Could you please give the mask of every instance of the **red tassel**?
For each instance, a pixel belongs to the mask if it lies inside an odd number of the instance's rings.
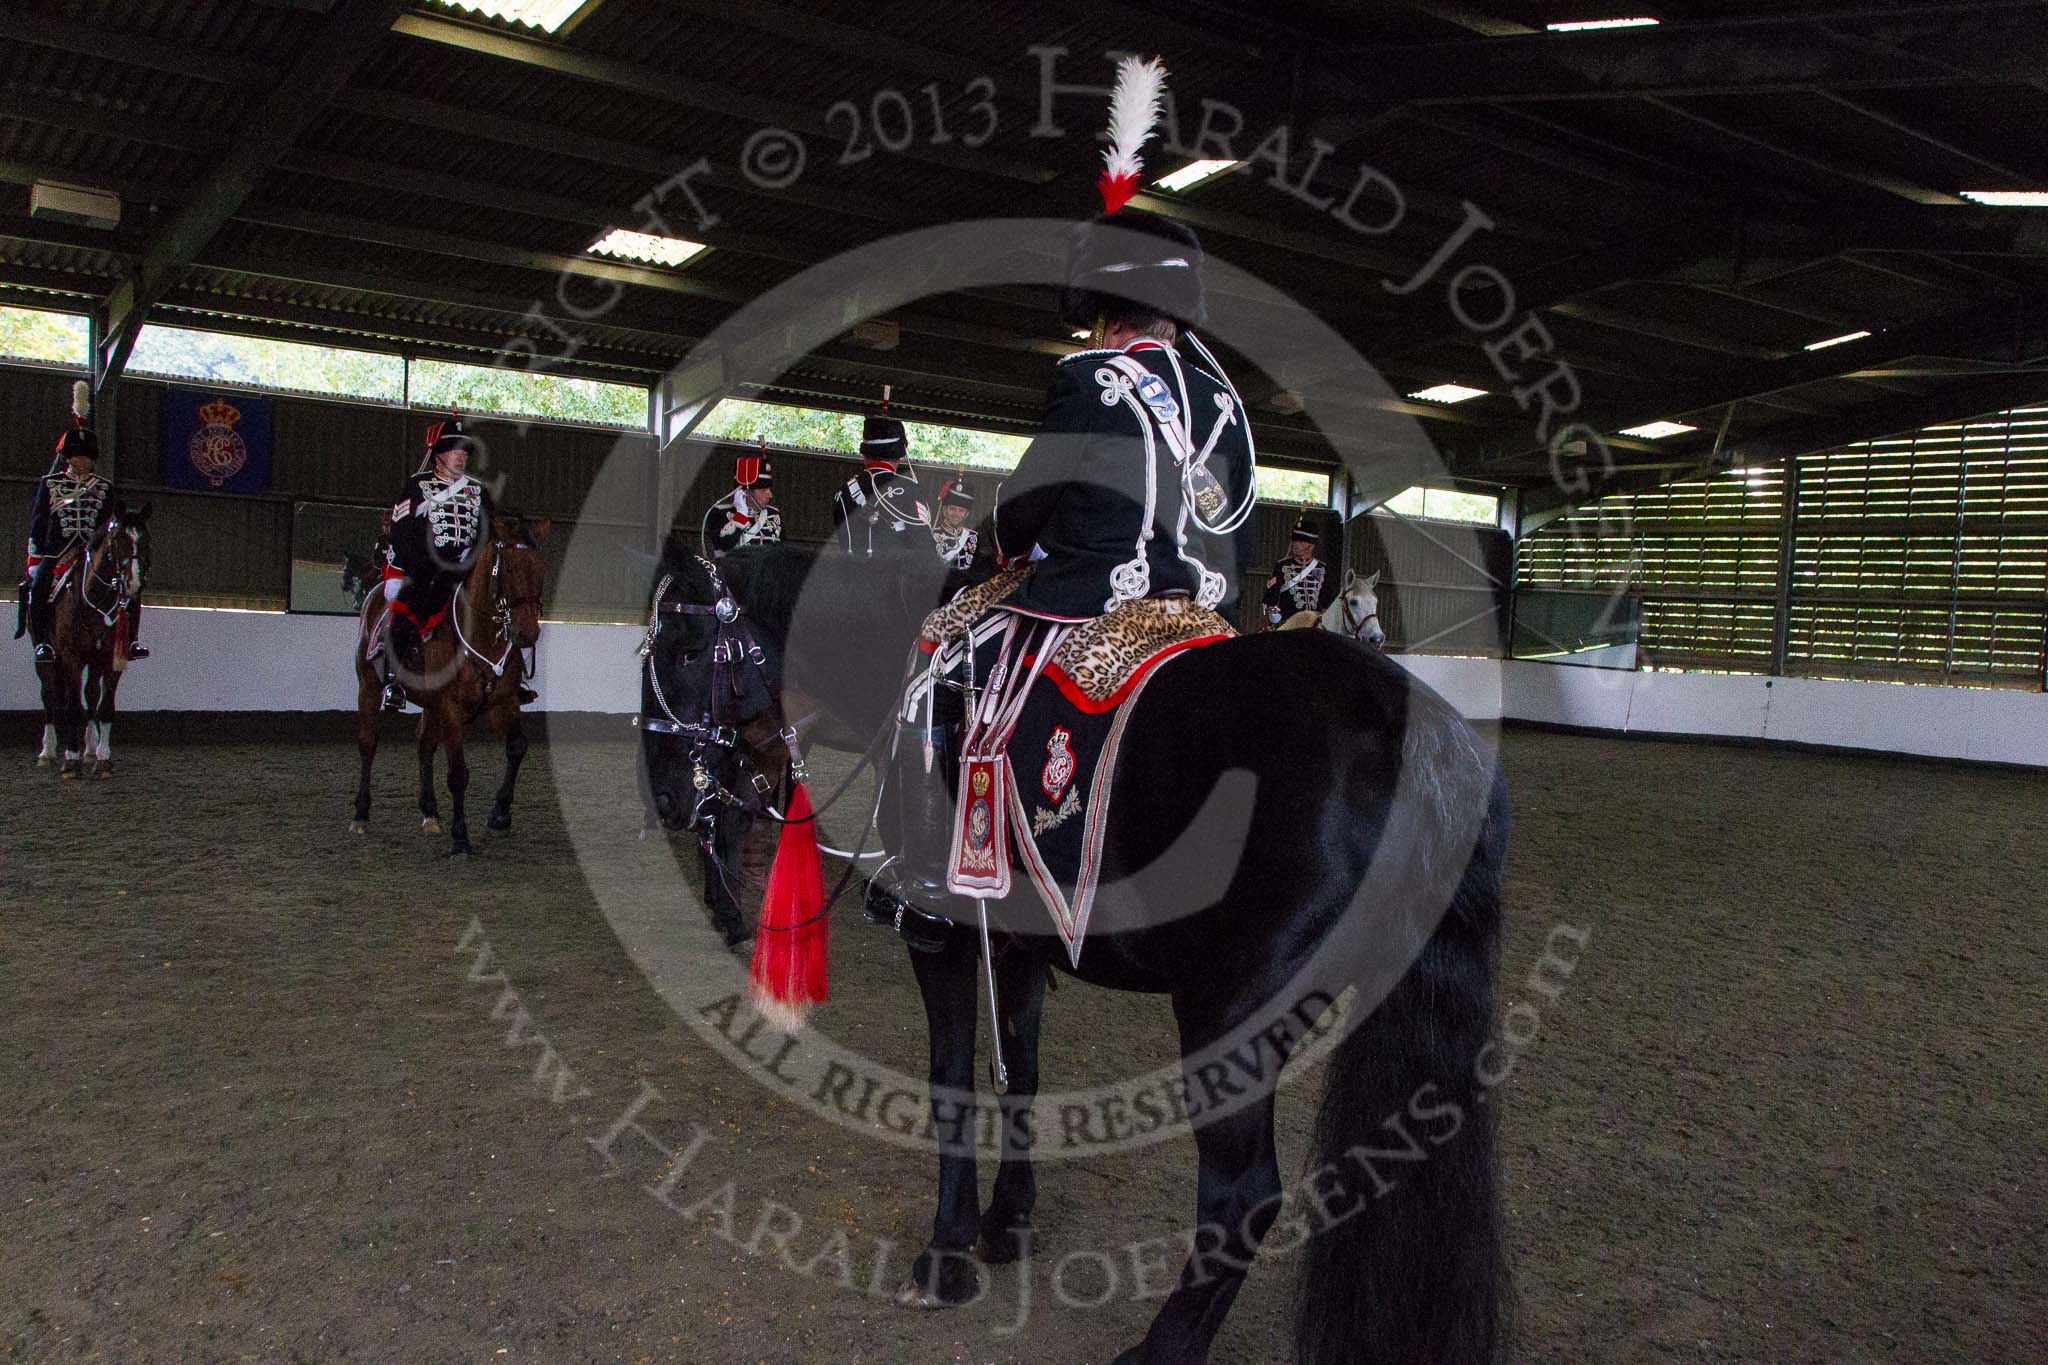
[[[755,1009],[771,1023],[789,1033],[800,1031],[814,1006],[828,998],[828,917],[823,913],[825,898],[820,855],[807,788],[796,784],[767,884],[750,970],[750,991]]]
[[[1098,189],[1101,196],[1106,214],[1115,214],[1132,198],[1139,188],[1138,176],[1134,174],[1112,175],[1106,171],[1098,178]]]

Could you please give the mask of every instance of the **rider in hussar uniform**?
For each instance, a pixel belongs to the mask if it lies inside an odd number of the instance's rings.
[[[1176,221],[1123,207],[1140,182],[1137,152],[1157,117],[1162,67],[1126,58],[1112,102],[1112,143],[1100,185],[1106,213],[1071,229],[1061,320],[1090,334],[1089,346],[1058,361],[1039,430],[997,496],[992,535],[998,566],[1034,562],[1030,577],[992,609],[1059,623],[1086,622],[1142,598],[1180,596],[1208,609],[1226,606],[1233,594],[1226,554],[1213,569],[1200,552],[1239,545],[1254,506],[1254,449],[1244,405],[1216,359],[1190,329],[1206,317],[1202,249],[1194,232]],[[886,869],[881,890],[901,904],[957,912],[966,902],[945,888],[954,804],[942,783],[899,781],[900,857]],[[957,693],[939,688],[934,732],[898,744],[899,752],[951,752]]]
[[[922,537],[930,516],[924,503],[919,500],[917,479],[898,470],[907,457],[907,440],[903,423],[887,416],[870,416],[863,421],[862,470],[851,478],[834,495],[833,522],[846,552],[862,557],[899,550],[918,543],[911,536]]]
[[[708,509],[700,531],[703,553],[713,558],[739,549],[778,543],[782,540],[781,512],[773,506],[773,475],[770,467],[762,456],[749,455],[738,458],[735,470],[735,489]]]
[[[970,524],[975,506],[975,495],[958,479],[949,481],[942,486],[938,504],[938,516],[931,529],[938,558],[955,570],[964,572],[973,569],[979,549],[979,534]]]
[[[392,671],[399,660],[417,671],[417,652],[427,632],[449,606],[455,591],[473,567],[490,534],[494,508],[488,489],[467,474],[467,462],[478,446],[455,418],[428,427],[423,462],[408,482],[403,496],[391,508],[391,554],[385,569],[384,595],[389,605],[386,630],[384,707],[395,711],[405,704],[404,690]]]
[[[95,473],[99,450],[96,435],[90,426],[90,387],[83,379],[73,385],[72,421],[58,438],[50,472],[36,484],[32,498],[24,583],[29,631],[37,664],[54,661],[54,578],[66,554],[75,551],[81,557],[76,572],[83,572],[83,556],[106,514],[121,504],[111,482]],[[131,660],[147,658],[150,652],[134,640],[142,611],[139,597],[128,604],[130,639],[126,652]]]
[[[1267,625],[1276,627],[1289,616],[1302,611],[1323,612],[1334,598],[1337,585],[1316,553],[1318,534],[1305,517],[1298,522],[1291,535],[1288,556],[1277,562],[1265,584],[1264,603]]]

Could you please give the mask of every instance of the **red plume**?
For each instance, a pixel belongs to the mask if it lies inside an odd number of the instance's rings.
[[[787,1033],[800,1031],[814,1006],[828,998],[829,919],[826,915],[821,859],[807,787],[795,785],[768,880],[750,970],[750,992],[756,1012]]]

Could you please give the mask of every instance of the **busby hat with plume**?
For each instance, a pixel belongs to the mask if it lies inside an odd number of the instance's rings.
[[[98,439],[89,424],[91,412],[91,387],[85,380],[74,381],[72,390],[71,421],[61,433],[56,443],[51,471],[55,472],[72,458],[82,456],[96,461],[99,455]]]
[[[476,440],[465,432],[458,414],[452,414],[448,419],[429,425],[425,433],[425,452],[417,473],[424,473],[440,455],[458,449],[474,455],[478,448]]]
[[[1318,532],[1307,518],[1303,517],[1297,523],[1290,534],[1290,541],[1303,541],[1313,545],[1317,543],[1319,539]]]
[[[1141,184],[1143,144],[1151,137],[1160,116],[1166,72],[1159,60],[1127,57],[1120,61],[1111,99],[1104,170],[1097,183],[1104,210],[1101,216],[1075,226],[1070,235],[1066,283],[1060,297],[1060,317],[1070,327],[1088,327],[1098,318],[1137,311],[1165,316],[1184,326],[1200,325],[1206,316],[1201,245],[1194,231],[1179,222],[1127,206]]]
[[[940,506],[956,506],[972,510],[976,504],[976,499],[971,489],[957,478],[946,482],[942,487],[939,499]]]

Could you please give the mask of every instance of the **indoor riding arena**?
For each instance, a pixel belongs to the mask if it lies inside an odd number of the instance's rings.
[[[2048,3],[1054,0],[1004,7],[935,0],[23,0],[0,11],[0,503],[0,557],[26,566],[0,681],[1,1359],[17,1361],[1242,1362],[2038,1361],[2048,1340],[2048,896],[2048,119]]]

